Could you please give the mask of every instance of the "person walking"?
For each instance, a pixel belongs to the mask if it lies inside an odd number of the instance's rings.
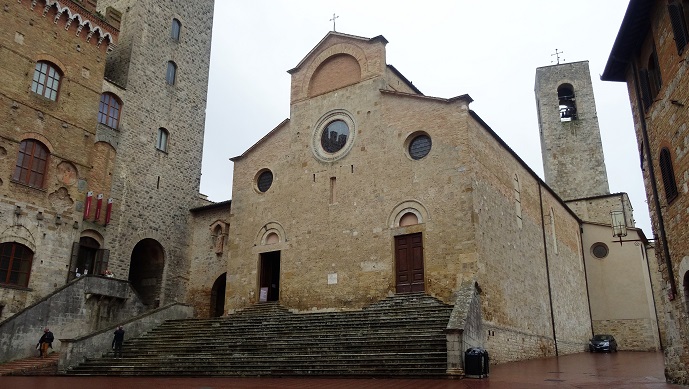
[[[124,338],[125,331],[124,331],[122,326],[120,325],[115,331],[114,333],[114,337],[112,343],[112,347],[114,350],[114,354],[115,358],[122,358],[122,350]]]
[[[38,342],[37,347],[39,350],[39,356],[44,359],[48,354],[48,348],[52,348],[52,343],[54,340],[54,334],[50,331],[48,327],[44,327],[44,332]]]

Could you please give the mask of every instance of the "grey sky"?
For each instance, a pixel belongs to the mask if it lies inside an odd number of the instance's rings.
[[[217,0],[215,10],[201,190],[214,202],[231,199],[232,165],[228,158],[239,155],[289,116],[290,75],[285,72],[293,67],[334,27],[329,20],[335,12],[338,32],[367,37],[382,35],[387,39],[387,63],[393,65],[426,95],[447,98],[468,93],[475,101],[469,106],[542,178],[543,172],[534,91],[535,71],[537,67],[550,65],[556,49],[565,52],[559,56],[566,62],[589,60],[611,192],[628,192],[631,199],[637,224],[652,238],[626,84],[599,81],[629,0],[586,0],[568,1],[546,0],[511,1],[443,0],[407,1],[261,0]]]

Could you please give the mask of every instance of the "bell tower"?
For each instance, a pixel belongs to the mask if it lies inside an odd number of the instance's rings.
[[[543,163],[546,183],[565,201],[610,194],[598,120],[588,61],[582,61],[537,68],[536,72],[535,91],[538,115]]]

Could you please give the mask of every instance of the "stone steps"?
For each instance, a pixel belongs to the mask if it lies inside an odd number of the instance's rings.
[[[446,374],[446,341],[444,333],[452,308],[429,296],[421,294],[395,295],[358,311],[305,313],[296,314],[275,303],[258,304],[227,317],[206,319],[171,320],[137,339],[126,339],[123,358],[116,359],[109,352],[102,358],[90,360],[68,371],[70,375],[237,376],[317,375],[328,376],[441,376]]]
[[[35,375],[55,375],[57,371],[57,366],[59,358],[59,354],[55,352],[48,354],[46,358],[34,357],[8,362],[0,365],[0,376]]]

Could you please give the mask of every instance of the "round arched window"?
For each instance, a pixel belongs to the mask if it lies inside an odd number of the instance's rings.
[[[600,243],[595,243],[591,248],[591,252],[592,252],[594,256],[600,259],[607,257],[609,250],[607,246],[603,243],[598,242]]]
[[[258,177],[256,181],[256,183],[257,187],[260,192],[265,192],[271,187],[273,180],[273,175],[271,171],[270,170],[266,170],[262,172],[261,172]]]
[[[347,141],[349,134],[349,126],[342,120],[338,119],[329,123],[324,129],[321,135],[321,145],[324,151],[328,153],[336,153],[344,147]]]
[[[408,149],[409,155],[412,159],[417,160],[421,159],[428,155],[431,149],[432,144],[430,136],[426,134],[422,134],[413,138],[409,144]]]

